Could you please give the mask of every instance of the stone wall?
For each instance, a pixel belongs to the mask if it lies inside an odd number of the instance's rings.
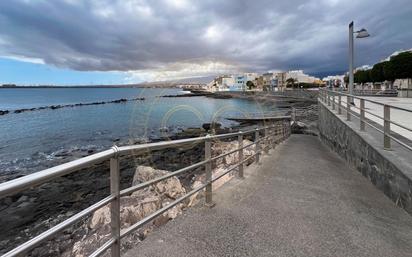
[[[412,214],[412,181],[396,164],[392,157],[385,156],[384,150],[377,147],[363,137],[321,103],[319,103],[319,118],[318,122],[319,134],[321,141],[346,160],[349,164],[360,172],[373,183],[376,187],[382,191],[399,206],[405,209],[408,213]]]

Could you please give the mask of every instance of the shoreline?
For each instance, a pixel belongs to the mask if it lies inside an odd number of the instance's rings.
[[[85,208],[110,194],[109,177],[109,162],[106,161],[46,183],[33,189],[29,189],[15,195],[0,199],[0,215],[2,219],[2,232],[0,236],[0,253],[4,252],[57,224]],[[204,144],[198,144],[190,148],[170,149],[159,150],[133,157],[121,158],[121,188],[125,188],[130,186],[136,166],[149,166],[157,169],[173,171],[199,161],[203,158]],[[189,128],[168,138],[173,140],[205,135],[207,131],[202,128]],[[192,177],[200,173],[200,169],[179,178],[185,186],[189,185]],[[240,127],[234,127],[217,129],[217,133],[227,133]],[[149,140],[155,142],[164,140],[164,138]]]
[[[38,187],[0,200],[0,214],[4,219],[3,231],[0,237],[0,252],[6,251],[57,224],[72,215],[105,197],[109,194],[109,164],[107,161],[81,170],[44,184]],[[189,148],[167,149],[121,159],[121,189],[129,186],[137,166],[143,165],[163,170],[174,171],[201,160],[204,154],[204,145],[200,144]],[[155,142],[167,139],[180,139],[205,135],[207,130],[198,127],[196,128],[187,128],[181,132],[177,132],[167,138],[162,138],[151,139],[150,142]],[[202,169],[198,168],[191,173],[179,177],[185,187],[189,187],[193,177],[202,173]],[[224,128],[217,126],[216,133],[220,134],[250,127],[240,124]],[[264,100],[276,107],[276,100],[271,98]],[[253,96],[249,96],[247,100],[256,100]],[[72,230],[76,229],[75,225]]]

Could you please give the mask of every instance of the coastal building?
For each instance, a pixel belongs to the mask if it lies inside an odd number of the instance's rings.
[[[273,73],[265,73],[263,74],[262,75],[263,86],[262,90],[265,91],[273,91],[273,81],[275,78]]]
[[[234,75],[234,83],[232,89],[231,87],[231,91],[244,91],[246,90],[247,76],[244,75],[244,74]]]
[[[256,79],[257,77],[258,79],[259,75],[258,73],[245,73],[244,76],[246,77],[246,81],[250,81],[254,82]]]
[[[277,90],[280,91],[284,91],[286,88],[286,72],[279,72],[275,74],[276,86]]]
[[[344,75],[337,75],[333,76],[328,76],[323,78],[322,80],[328,87],[339,88],[344,86]]]
[[[287,72],[286,76],[286,80],[290,78],[292,78],[298,83],[308,83],[312,84],[319,80],[318,78],[308,75],[303,73],[303,70],[295,70]]]
[[[400,97],[412,97],[412,79],[410,78],[406,78],[408,79],[396,79],[393,84],[393,87],[397,89],[399,98]]]

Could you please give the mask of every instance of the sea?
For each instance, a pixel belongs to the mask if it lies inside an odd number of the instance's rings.
[[[10,178],[32,173],[68,161],[86,156],[106,149],[114,145],[122,145],[140,142],[147,142],[172,135],[188,128],[201,127],[203,123],[218,122],[224,127],[230,127],[237,124],[226,119],[227,117],[240,116],[250,113],[255,113],[271,111],[273,107],[264,105],[258,102],[242,99],[219,99],[204,97],[160,97],[167,95],[179,95],[188,93],[181,89],[173,88],[164,89],[156,88],[2,88],[0,92],[0,110],[11,110],[9,114],[0,116],[0,182]],[[36,108],[44,106],[73,104],[136,98],[140,97],[145,100],[130,101],[123,103],[113,103],[101,105],[92,105],[55,109],[47,109],[17,113],[13,113],[14,110]]]

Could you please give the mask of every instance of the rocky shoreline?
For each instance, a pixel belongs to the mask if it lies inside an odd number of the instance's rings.
[[[109,164],[107,161],[52,181],[35,188],[0,200],[0,215],[2,219],[2,232],[0,236],[0,254],[4,253],[82,210],[101,199],[109,195]],[[192,146],[161,150],[132,157],[121,157],[121,189],[129,187],[136,176],[136,169],[143,167],[169,172],[185,167],[202,160],[204,155],[204,144]],[[91,226],[94,215],[70,228],[54,239],[33,250],[29,256],[86,256],[90,254],[84,245],[74,244],[78,241],[82,241],[97,233],[97,226]],[[217,124],[204,124],[203,128],[197,128],[187,129],[166,139],[180,139],[205,135],[208,130],[214,130],[218,134],[236,131],[239,127],[227,128],[222,128]],[[189,190],[200,183],[204,170],[202,166],[191,172],[176,178],[185,190]],[[156,208],[173,199],[158,192],[154,195],[152,186],[149,195],[138,195],[136,199],[129,198],[130,208],[137,205],[143,208],[142,201],[150,196],[157,199],[150,209]],[[212,151],[215,155],[233,150],[238,141],[230,141],[218,142]],[[236,159],[236,153],[215,164],[213,168],[215,172],[220,171]],[[151,228],[147,228],[132,235],[134,241],[142,240]],[[152,225],[156,226],[162,224],[174,215],[170,215],[161,221],[157,220]],[[274,104],[272,99],[260,100],[264,104]],[[98,233],[106,235],[106,224],[103,220],[104,229]],[[186,202],[176,213],[191,205]],[[253,137],[246,137],[245,140],[253,140]],[[125,241],[126,249],[129,241]],[[94,243],[101,243],[100,239]],[[155,141],[165,140],[161,138]]]
[[[82,210],[101,199],[109,195],[109,164],[108,161],[95,165],[44,184],[40,186],[0,200],[0,211],[2,231],[0,235],[0,254],[5,252],[35,236]],[[121,168],[121,188],[129,187],[135,172],[136,166],[146,166],[158,169],[172,171],[185,167],[202,160],[204,153],[204,145],[200,144],[187,148],[167,149],[153,152],[133,157],[122,157],[120,162]],[[180,139],[205,135],[207,131],[202,128],[192,128],[176,134],[168,139]],[[178,178],[185,187],[190,187],[192,178],[197,174],[202,173],[202,169],[196,169],[191,173]],[[229,133],[234,128],[222,128],[210,123],[208,127],[216,126],[216,133]],[[33,253],[32,256],[57,256],[54,251],[51,255],[46,254],[42,249],[39,254]],[[76,230],[77,226],[73,226],[68,232]],[[59,245],[65,245],[68,241],[66,240]]]
[[[109,101],[105,101],[86,103],[67,104],[65,105],[56,105],[44,106],[33,108],[27,108],[12,110],[0,110],[0,116],[13,113],[16,114],[26,112],[36,111],[43,110],[48,110],[46,109],[54,110],[64,108],[69,108],[86,106],[97,105],[111,104],[118,103],[124,103],[132,101],[142,101],[146,99],[144,98],[130,98],[128,99],[124,98],[120,98],[122,99],[118,99]]]

